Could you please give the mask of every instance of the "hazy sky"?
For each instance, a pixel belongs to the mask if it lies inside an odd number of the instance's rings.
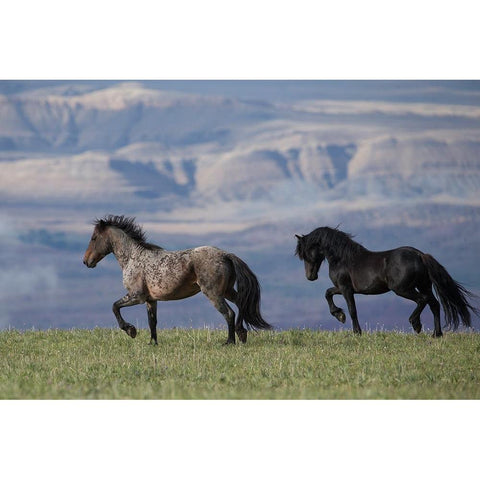
[[[143,83],[149,88],[154,88],[212,95],[223,95],[244,99],[283,102],[309,99],[358,100],[375,100],[409,102],[446,103],[472,105],[480,105],[480,81],[473,80],[445,81],[421,80],[406,81],[386,80],[282,80],[150,80]],[[31,89],[70,84],[82,84],[106,87],[125,80],[118,81],[82,80],[61,81],[57,80],[33,81],[2,80],[0,84],[0,94],[11,94]]]

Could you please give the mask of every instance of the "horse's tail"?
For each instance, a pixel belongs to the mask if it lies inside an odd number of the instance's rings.
[[[453,279],[443,266],[429,254],[422,254],[422,260],[427,269],[428,273],[444,311],[446,324],[450,328],[453,324],[453,329],[458,328],[460,318],[464,326],[471,327],[471,312],[479,316],[479,310],[472,306],[469,302],[468,298],[474,297],[474,295]]]
[[[272,329],[273,327],[264,320],[260,312],[260,285],[255,275],[245,262],[233,254],[228,254],[228,258],[232,261],[236,276],[238,294],[235,302],[239,310],[238,319],[239,321],[243,320],[248,328],[257,329]]]

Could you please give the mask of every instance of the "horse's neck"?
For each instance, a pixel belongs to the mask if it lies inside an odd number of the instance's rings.
[[[336,264],[342,260],[341,257],[338,256],[338,254],[329,249],[326,249],[324,250],[325,258],[329,264],[330,265]]]
[[[327,245],[324,249],[325,257],[329,264],[336,264],[340,263],[351,262],[353,257],[357,255],[360,251],[365,250],[361,245],[354,242],[345,242],[343,245],[342,250],[333,245]]]
[[[110,239],[113,253],[120,265],[123,270],[132,256],[134,247],[135,247],[135,242],[130,238],[122,231],[116,228],[110,228]]]

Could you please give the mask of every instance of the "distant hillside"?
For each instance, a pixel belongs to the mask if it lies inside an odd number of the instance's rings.
[[[166,199],[178,201],[195,198],[195,202],[268,199],[276,201],[285,191],[306,189],[317,198],[428,197],[435,195],[452,196],[476,202],[480,176],[480,107],[366,102],[319,102],[278,105],[262,102],[248,102],[222,97],[196,95],[148,89],[139,84],[129,83],[93,91],[73,86],[41,89],[0,98],[0,158],[4,160],[1,190],[3,199],[53,203],[59,200],[109,206],[113,203],[133,203],[137,209],[148,199],[157,205]]]

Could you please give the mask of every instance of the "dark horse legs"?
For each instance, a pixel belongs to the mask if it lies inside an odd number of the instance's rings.
[[[128,322],[125,322],[120,313],[120,309],[124,307],[136,305],[143,302],[139,297],[128,294],[119,300],[114,303],[112,307],[113,312],[117,319],[120,328],[126,332],[130,337],[135,338],[137,334],[136,328]]]
[[[326,290],[325,297],[329,306],[330,312],[333,316],[337,318],[340,322],[345,323],[345,315],[342,309],[335,305],[333,301],[333,295],[338,294],[342,294],[346,300],[350,315],[352,319],[353,329],[354,333],[361,334],[361,329],[359,324],[353,290],[351,288],[347,288],[341,289],[337,287],[333,287]]]
[[[410,316],[409,321],[413,328],[416,333],[420,333],[422,329],[422,325],[421,323],[420,316],[422,312],[427,304],[427,296],[417,291],[414,289],[402,291],[403,290],[394,290],[394,293],[404,298],[414,301],[417,305],[417,306]]]
[[[417,306],[410,316],[409,320],[415,332],[420,333],[422,326],[420,316],[426,305],[429,305],[434,317],[434,330],[433,337],[440,337],[444,334],[442,334],[440,318],[440,304],[434,296],[431,287],[426,288],[422,288],[422,291],[417,291],[415,288],[407,291],[394,290],[395,293],[400,296],[416,302]]]
[[[336,287],[332,287],[327,289],[325,293],[325,297],[329,306],[330,312],[334,317],[342,323],[345,323],[346,319],[345,315],[342,309],[335,305],[333,301],[333,296],[337,294],[341,294],[340,289]]]
[[[222,315],[225,319],[227,323],[228,329],[228,336],[227,340],[225,344],[235,344],[235,313],[227,303],[223,297],[219,295],[202,288],[202,292],[211,302],[214,306]]]
[[[354,298],[354,294],[353,289],[349,288],[342,291],[343,295],[347,303],[350,315],[352,319],[353,328],[353,332],[360,335],[362,332],[358,320],[356,306]]]
[[[401,290],[397,289],[393,290],[397,295],[415,302],[417,306],[410,316],[409,320],[415,332],[420,333],[422,329],[420,315],[428,303],[434,317],[434,330],[433,337],[441,337],[442,335],[440,316],[440,304],[433,294],[431,286],[422,286],[419,292],[415,289],[405,290]],[[361,329],[358,320],[353,291],[349,288],[342,290],[337,287],[331,287],[326,291],[325,296],[329,306],[330,312],[333,316],[337,318],[340,322],[345,323],[345,315],[342,309],[335,305],[333,301],[333,296],[337,294],[343,294],[347,303],[350,315],[352,319],[353,329],[355,333],[361,334]]]
[[[434,330],[433,337],[439,337],[443,336],[441,328],[440,313],[440,305],[430,288],[430,292],[428,302],[430,308],[433,314],[434,318]]]
[[[228,336],[225,344],[235,344],[235,333],[237,333],[239,339],[242,343],[246,343],[247,339],[247,330],[244,328],[242,319],[238,317],[235,323],[235,313],[222,296],[208,292],[202,289],[202,291],[226,320],[228,328]],[[237,293],[232,287],[228,292],[225,293],[226,299],[236,304]]]
[[[150,344],[158,345],[156,328],[157,324],[157,301],[147,301],[146,303],[147,309],[148,319],[151,335]]]
[[[112,309],[117,319],[120,328],[126,332],[130,337],[135,338],[137,334],[136,328],[132,325],[123,319],[120,313],[120,308],[136,305],[144,302],[144,299],[138,296],[127,294],[119,300],[114,303]],[[150,343],[158,346],[156,329],[157,321],[157,301],[146,301],[148,318],[151,335]]]
[[[247,339],[247,331],[243,325],[243,320],[239,313],[237,317],[235,324],[235,330],[239,339],[242,343],[246,343]],[[237,293],[235,289],[231,288],[226,293],[226,299],[236,304],[237,297]]]

